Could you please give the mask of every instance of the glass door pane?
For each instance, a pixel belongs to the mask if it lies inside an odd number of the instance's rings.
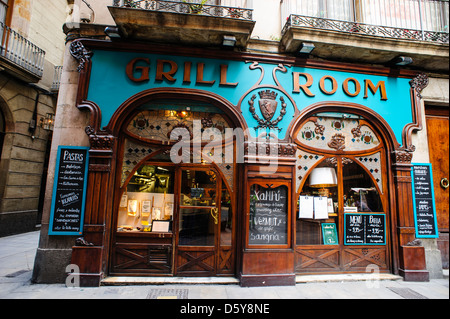
[[[343,166],[343,179],[344,201],[344,212],[384,212],[381,200],[378,190],[369,174],[359,165],[355,162],[351,160],[347,160],[347,164]]]
[[[216,203],[217,187],[216,183],[217,175],[212,171],[204,171],[188,169],[182,171],[181,186],[179,224],[179,245],[184,246],[214,246],[215,242],[216,226],[219,222],[219,212]]]

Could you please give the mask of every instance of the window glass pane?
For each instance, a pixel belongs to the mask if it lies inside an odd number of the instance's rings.
[[[174,167],[168,167],[149,165],[143,165],[134,173],[127,186],[126,191],[122,196],[119,206],[118,227],[118,231],[151,231],[152,220],[172,220],[174,200]]]
[[[380,197],[371,177],[363,168],[353,161],[350,164],[348,159],[347,162],[343,167],[344,195],[344,211],[352,211],[351,207],[358,212],[383,212],[382,204]]]
[[[183,170],[182,174],[181,197],[181,206],[216,206],[216,183],[217,175],[212,171],[205,171],[187,170]]]
[[[311,171],[303,188],[300,193],[300,197],[298,201],[297,225],[296,229],[297,241],[297,245],[322,245],[328,240],[328,244],[338,244],[337,240],[338,220],[338,183],[336,166],[337,162],[337,158],[327,158]],[[327,229],[333,229],[334,233],[328,234]]]
[[[3,23],[5,22],[6,13],[8,8],[7,4],[7,0],[5,5],[5,1],[0,1],[0,22]],[[3,30],[1,30],[2,32],[3,34]]]
[[[181,190],[181,206],[179,220],[179,225],[180,229],[179,236],[179,244],[191,246],[214,246],[215,218],[219,218],[216,206],[216,183],[217,175],[212,171],[200,171],[187,169],[182,171]]]
[[[180,229],[179,236],[179,245],[194,246],[214,246],[214,232],[215,226],[214,219],[212,216],[214,208],[182,208],[180,211],[180,221],[179,225]]]

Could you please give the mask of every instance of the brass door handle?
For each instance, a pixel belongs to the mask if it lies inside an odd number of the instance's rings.
[[[449,186],[449,182],[447,178],[442,178],[440,182],[441,187],[445,189],[447,189]]]
[[[215,208],[211,208],[210,212],[212,217],[213,217],[214,221],[217,226],[218,222],[218,209],[216,206]]]

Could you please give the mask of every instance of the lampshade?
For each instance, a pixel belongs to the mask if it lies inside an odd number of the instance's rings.
[[[319,167],[321,168],[316,168],[311,172],[310,177],[310,187],[318,188],[329,187],[336,187],[337,185],[337,178],[336,173],[334,168],[328,167]]]

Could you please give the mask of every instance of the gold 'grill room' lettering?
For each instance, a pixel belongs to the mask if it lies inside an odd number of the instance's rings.
[[[293,72],[293,93],[302,93],[309,97],[314,97],[318,91],[313,89],[316,82],[318,87],[319,91],[326,95],[332,95],[337,92],[340,86],[343,92],[350,97],[357,97],[364,89],[363,96],[366,100],[370,95],[376,97],[378,94],[380,99],[384,101],[388,100],[386,89],[385,81],[378,81],[375,85],[370,79],[364,79],[364,84],[360,83],[358,79],[350,77],[344,80],[341,85],[332,75],[326,75],[317,80],[311,74],[300,72]],[[232,87],[236,87],[240,82],[228,82],[228,76],[230,73],[226,64],[219,65],[219,73],[212,72],[213,75],[206,74],[205,69],[211,70],[211,66],[203,62],[194,63],[190,61],[185,61],[180,67],[175,61],[162,59],[157,59],[154,74],[154,80],[158,82],[165,81],[171,83],[176,82],[178,78],[182,80],[183,84],[189,84],[195,81],[195,85],[208,86],[212,86],[219,81],[219,86]],[[139,83],[149,81],[151,69],[150,59],[139,57],[130,61],[126,68],[126,74],[131,81]],[[195,75],[191,74],[196,71]]]
[[[313,76],[307,73],[297,72],[293,72],[293,93],[303,93],[310,98],[315,96],[311,89],[314,84],[314,80]],[[386,90],[385,81],[379,81],[375,86],[370,79],[364,79],[364,98],[369,98],[369,91],[375,96],[379,92],[381,100],[388,100]],[[319,88],[321,92],[327,95],[331,95],[337,92],[339,85],[337,81],[334,77],[325,74],[319,81]],[[361,91],[361,84],[356,78],[347,78],[342,84],[342,89],[347,96],[354,97],[358,96]]]
[[[183,83],[187,84],[191,83],[191,72],[192,68],[196,68],[196,74],[195,83],[198,85],[207,85],[211,86],[216,83],[216,79],[206,79],[204,70],[206,66],[205,63],[200,62],[193,66],[193,63],[188,61],[180,68],[175,61],[158,59],[156,61],[155,80],[160,82],[167,81],[172,83],[176,82],[178,74],[182,78]],[[146,82],[150,80],[150,70],[151,72],[150,61],[148,58],[135,58],[129,62],[126,68],[126,74],[130,80],[137,83],[142,82]],[[219,86],[235,87],[240,83],[236,82],[231,83],[227,81],[228,75],[228,65],[221,64],[220,67],[220,71]]]

